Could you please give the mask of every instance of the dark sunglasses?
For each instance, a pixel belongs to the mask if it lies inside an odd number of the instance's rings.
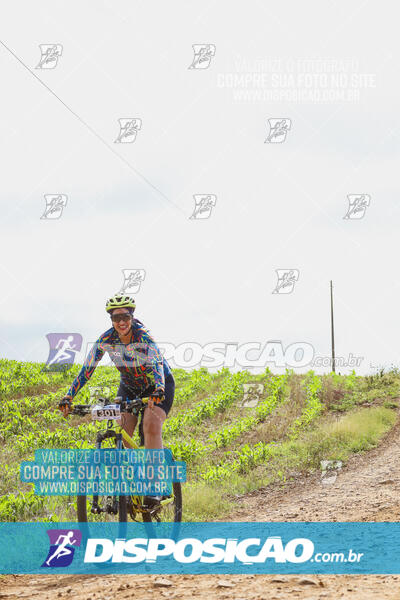
[[[111,320],[114,322],[118,322],[122,320],[122,321],[127,322],[131,319],[131,315],[128,313],[123,313],[125,314],[121,314],[111,315]]]

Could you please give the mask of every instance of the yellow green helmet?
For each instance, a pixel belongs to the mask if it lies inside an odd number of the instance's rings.
[[[118,293],[113,296],[107,300],[106,305],[106,311],[109,312],[117,308],[129,308],[133,309],[132,312],[135,310],[136,306],[134,299],[131,296]]]

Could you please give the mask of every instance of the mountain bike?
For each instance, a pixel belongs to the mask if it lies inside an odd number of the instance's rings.
[[[91,521],[116,520],[126,522],[129,515],[133,521],[138,521],[139,516],[144,523],[161,522],[169,522],[174,525],[173,531],[176,531],[176,525],[182,521],[182,492],[180,482],[172,482],[172,492],[171,496],[165,496],[153,506],[149,507],[143,503],[143,495],[102,496],[94,494],[92,498],[85,495],[77,496],[77,511],[78,521],[82,523]],[[124,450],[124,443],[128,445],[128,448],[139,449],[144,447],[143,432],[139,425],[140,439],[140,446],[117,422],[114,426],[114,421],[124,412],[135,414],[140,420],[147,405],[146,399],[136,398],[131,401],[124,401],[118,397],[111,401],[103,398],[97,399],[97,406],[80,404],[75,404],[69,414],[84,416],[90,414],[94,420],[106,422],[106,428],[98,431],[95,446],[96,450],[101,448],[108,439],[118,451]]]

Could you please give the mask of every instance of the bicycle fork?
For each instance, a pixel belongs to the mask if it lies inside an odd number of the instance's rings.
[[[107,499],[111,498],[111,502],[107,502],[106,506],[103,509],[98,503],[99,496],[94,494],[91,508],[91,514],[100,514],[101,512],[105,512],[114,514],[118,514],[118,496],[108,496]],[[99,431],[97,434],[95,447],[97,449],[101,449],[101,446],[105,439],[114,438],[116,442],[116,446],[117,450],[122,450],[122,434],[107,428],[104,432]]]

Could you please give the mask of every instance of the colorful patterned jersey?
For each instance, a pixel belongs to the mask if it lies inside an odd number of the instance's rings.
[[[131,343],[125,345],[120,341],[117,331],[112,327],[100,336],[89,353],[81,370],[66,394],[73,398],[90,378],[99,362],[106,352],[121,374],[121,381],[126,387],[138,396],[148,390],[164,390],[165,376],[172,372],[170,368],[150,334],[148,329],[138,319],[133,319]]]

